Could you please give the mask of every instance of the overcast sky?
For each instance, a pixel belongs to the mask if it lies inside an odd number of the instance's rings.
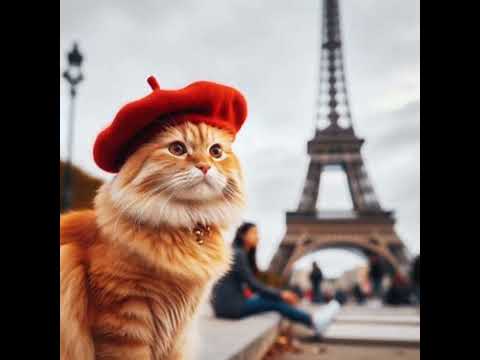
[[[163,88],[179,88],[198,80],[209,80],[232,85],[246,95],[250,115],[235,144],[235,149],[243,164],[246,176],[249,204],[245,219],[259,223],[262,239],[259,248],[259,263],[262,268],[268,264],[285,231],[285,211],[297,209],[308,163],[305,144],[313,135],[313,115],[318,63],[320,22],[319,13],[320,0],[184,0],[166,1],[86,0],[80,1],[62,0],[60,61],[65,66],[65,53],[76,40],[85,56],[84,70],[86,79],[79,89],[76,124],[74,162],[90,173],[104,179],[110,179],[110,175],[96,168],[91,155],[96,134],[110,122],[120,107],[126,102],[142,97],[150,92],[145,78],[153,73]],[[383,208],[396,210],[398,234],[414,254],[420,250],[419,187],[419,145],[420,125],[419,110],[419,2],[415,0],[349,0],[340,2],[346,75],[354,126],[357,135],[366,139],[363,154],[370,178]],[[346,204],[346,184],[342,174],[334,172],[321,181],[326,186],[321,188],[322,206],[339,207]],[[332,272],[346,268],[359,261],[355,256],[332,250],[322,255]],[[61,136],[60,153],[63,158],[66,151],[66,129],[68,110],[67,88],[60,78],[61,100]]]

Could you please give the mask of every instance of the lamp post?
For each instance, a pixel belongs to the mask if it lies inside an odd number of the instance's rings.
[[[70,87],[70,107],[67,144],[67,158],[64,171],[62,201],[61,200],[62,211],[68,210],[72,204],[73,193],[72,184],[72,158],[74,134],[74,111],[75,99],[77,92],[77,85],[84,79],[81,70],[81,66],[83,59],[83,55],[79,52],[77,43],[74,43],[71,51],[67,55],[68,65],[67,69],[63,72],[63,77],[68,83]]]

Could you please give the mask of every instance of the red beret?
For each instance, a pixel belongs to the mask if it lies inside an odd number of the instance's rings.
[[[112,123],[97,136],[93,151],[94,160],[99,167],[107,172],[116,173],[121,167],[131,153],[154,133],[160,131],[162,123],[158,123],[158,119],[167,118],[172,119],[176,122],[181,121],[202,122],[226,130],[235,136],[243,124],[247,114],[247,106],[244,97],[234,88],[211,82],[203,81],[196,82],[178,90],[165,90],[160,88],[155,78],[151,76],[147,80],[153,91],[148,95],[138,100],[129,103],[122,107],[115,117]]]

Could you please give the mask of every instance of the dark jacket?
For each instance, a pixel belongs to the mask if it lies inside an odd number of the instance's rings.
[[[375,258],[370,261],[370,269],[369,274],[370,278],[377,279],[381,279],[384,275],[385,271],[383,261],[379,258]]]
[[[309,276],[310,280],[312,284],[318,284],[322,282],[323,278],[323,274],[320,268],[316,267],[314,267],[311,272]]]
[[[408,282],[408,281],[404,276],[399,273],[397,273],[393,279],[392,284],[390,288],[387,292],[384,297],[384,303],[391,305],[408,305],[412,303],[411,300],[412,291],[411,287]]]
[[[411,305],[411,291],[410,287],[403,285],[394,285],[386,292],[384,299],[384,303],[391,305]]]
[[[277,299],[281,299],[279,290],[267,286],[261,283],[254,275],[249,264],[247,254],[242,248],[234,248],[234,262],[231,269],[215,286],[213,290],[211,302],[215,313],[217,317],[235,318],[240,317],[246,299],[243,292],[245,286],[247,286],[253,291],[265,297]]]
[[[352,293],[357,302],[357,303],[361,304],[365,302],[366,300],[366,296],[359,285],[360,284],[355,284],[355,285],[352,290]]]
[[[412,272],[411,276],[412,280],[416,285],[420,286],[420,255],[418,255],[415,259],[412,268]]]

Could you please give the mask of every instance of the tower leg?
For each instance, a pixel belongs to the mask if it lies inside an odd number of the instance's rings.
[[[307,177],[303,191],[302,197],[299,206],[298,210],[302,212],[314,212],[316,209],[316,205],[318,197],[319,188],[320,182],[320,178],[322,170],[322,165],[319,163],[311,160],[308,168]]]
[[[283,271],[292,255],[295,247],[291,245],[281,244],[274,256],[269,267],[269,271],[275,274],[280,275]]]
[[[358,173],[358,169],[356,165],[350,162],[348,162],[343,166],[347,176],[349,188],[354,209],[356,211],[362,210],[364,206],[363,195],[361,191],[360,183]]]
[[[355,211],[376,210],[380,210],[380,206],[370,183],[362,161],[357,162],[347,162],[344,166],[347,175],[349,187]]]

